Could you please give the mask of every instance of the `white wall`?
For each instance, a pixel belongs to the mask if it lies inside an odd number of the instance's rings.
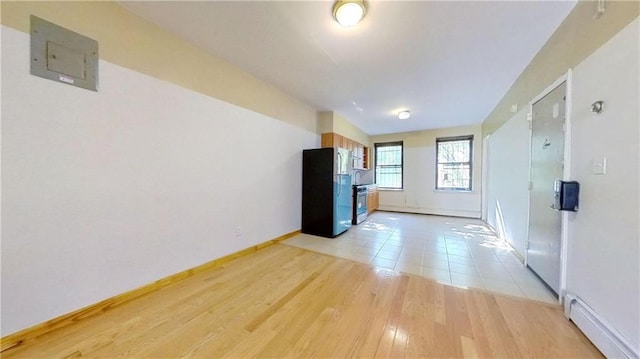
[[[576,67],[573,71],[571,91],[570,178],[581,183],[580,212],[568,214],[567,265],[566,292],[580,297],[617,331],[627,338],[637,351],[639,346],[640,305],[639,248],[640,195],[639,102],[640,97],[638,31],[640,23],[637,19]],[[524,110],[517,114],[490,137],[489,156],[489,223],[504,234],[518,251],[524,251],[526,245],[528,209],[527,192],[529,149],[528,124]],[[592,162],[607,157],[607,175],[592,174]],[[599,100],[605,101],[605,110],[599,116],[590,112],[591,103]],[[495,214],[502,213],[502,219]]]
[[[571,177],[581,183],[580,212],[570,215],[569,226],[567,273],[567,291],[580,297],[612,326],[630,341],[637,353],[640,347],[640,268],[639,193],[640,150],[639,121],[640,80],[639,66],[640,62],[639,43],[640,21],[636,19],[624,29],[576,67],[573,73],[571,164]],[[607,175],[595,175],[592,171],[592,162],[603,158],[607,159]],[[605,101],[604,110],[599,116],[590,111],[591,104],[599,100]]]
[[[488,162],[488,193],[486,193],[488,204],[487,223],[494,228],[501,238],[507,240],[516,251],[524,258],[528,234],[528,212],[529,148],[530,136],[527,118],[528,106],[516,114],[498,130],[489,137]]]
[[[403,141],[404,147],[403,171],[404,181],[404,190],[380,190],[379,199],[379,209],[395,211],[480,218],[481,214],[481,201],[482,145],[481,130],[480,125],[404,133],[376,136],[371,137],[372,143]],[[451,191],[435,191],[435,182],[436,138],[463,135],[474,135],[472,184],[473,190],[469,192]],[[372,145],[371,152],[373,156],[375,151]],[[376,163],[372,161],[372,166]]]
[[[29,75],[29,35],[3,26],[2,39],[2,336],[69,312],[164,277],[300,228],[301,149],[319,146],[319,136],[301,128],[147,76],[104,61],[100,62],[100,91],[96,93]],[[235,237],[235,226],[241,226],[242,237]]]

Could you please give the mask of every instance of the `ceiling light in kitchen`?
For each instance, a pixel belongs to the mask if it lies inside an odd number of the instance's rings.
[[[404,120],[410,118],[410,111],[406,111],[406,110],[398,113],[398,117],[400,120]]]
[[[359,23],[364,16],[366,9],[365,5],[364,0],[337,0],[334,6],[333,11],[333,15],[335,19],[341,26],[346,27],[352,27]]]

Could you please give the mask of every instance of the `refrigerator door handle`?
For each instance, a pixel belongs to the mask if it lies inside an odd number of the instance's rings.
[[[341,194],[341,179],[340,175],[341,173],[342,159],[342,155],[338,150],[337,157],[338,161],[338,165],[336,177],[338,184],[338,191],[337,196],[339,197]]]

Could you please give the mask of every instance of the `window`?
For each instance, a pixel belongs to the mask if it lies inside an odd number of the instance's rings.
[[[375,149],[375,181],[380,188],[403,189],[403,142],[389,142],[387,143],[377,143],[374,145]]]
[[[437,159],[436,172],[436,190],[451,190],[470,191],[472,188],[471,178],[472,164],[472,148],[473,136],[463,136],[459,137],[454,137],[440,138],[436,139],[436,155]]]

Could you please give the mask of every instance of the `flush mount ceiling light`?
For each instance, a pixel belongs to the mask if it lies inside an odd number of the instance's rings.
[[[359,23],[364,16],[366,9],[365,5],[364,0],[338,0],[334,5],[333,11],[333,15],[335,19],[341,26],[346,27],[352,27]]]
[[[406,111],[406,110],[398,113],[398,117],[400,120],[404,120],[410,118],[410,111]]]

